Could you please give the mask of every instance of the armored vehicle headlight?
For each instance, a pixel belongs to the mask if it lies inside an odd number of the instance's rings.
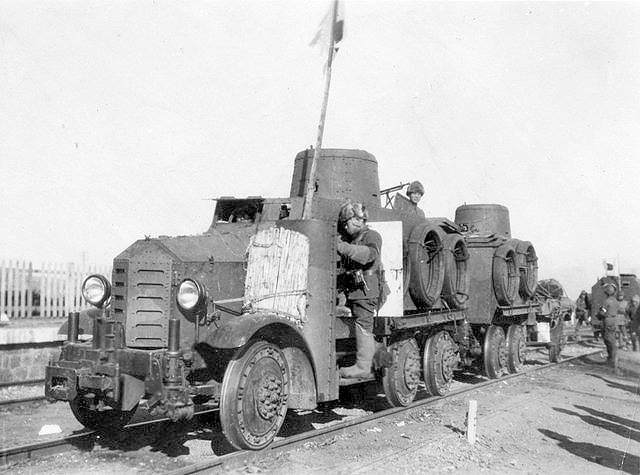
[[[111,286],[108,280],[103,275],[94,274],[86,278],[82,287],[82,292],[83,296],[87,302],[99,308],[101,308],[110,296]]]
[[[203,286],[196,281],[191,279],[185,279],[179,286],[177,294],[177,303],[181,310],[185,312],[193,312],[203,304],[206,298]]]

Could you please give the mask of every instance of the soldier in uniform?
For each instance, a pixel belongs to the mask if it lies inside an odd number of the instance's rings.
[[[618,344],[618,348],[627,349],[628,338],[627,331],[627,313],[628,301],[624,301],[624,294],[622,290],[618,290],[617,299],[619,303],[617,318],[617,331],[616,335]]]
[[[617,344],[616,338],[617,324],[617,317],[619,306],[619,302],[616,297],[616,286],[611,283],[604,284],[604,291],[607,296],[599,310],[598,317],[602,320],[604,335],[604,340],[607,350],[608,355],[607,362],[615,367],[616,366]]]
[[[636,294],[632,298],[631,302],[627,308],[627,316],[629,320],[630,338],[633,351],[640,351],[640,296]]]
[[[352,366],[340,368],[340,376],[346,378],[367,378],[372,377],[372,363],[376,348],[373,333],[374,315],[377,309],[379,294],[379,282],[380,254],[382,243],[382,239],[379,233],[369,228],[366,223],[368,217],[367,212],[363,204],[348,201],[341,207],[339,215],[339,228],[340,238],[337,244],[337,251],[341,258],[341,263],[343,271],[340,286],[346,294],[346,304],[356,319],[355,324],[355,331],[357,347],[356,363]]]
[[[419,217],[424,219],[425,217],[424,213],[418,206],[418,204],[425,192],[424,186],[422,185],[420,181],[412,181],[408,187],[406,193],[409,200],[411,204],[411,208],[414,213]]]
[[[588,295],[586,291],[582,290],[576,302],[576,307],[575,312],[576,318],[575,333],[577,341],[581,340],[578,334],[580,328],[583,323],[586,324],[590,305],[588,299]]]

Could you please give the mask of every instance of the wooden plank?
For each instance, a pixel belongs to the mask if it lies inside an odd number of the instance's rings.
[[[8,312],[9,318],[15,317],[15,303],[14,280],[15,272],[14,265],[12,260],[10,260],[9,263],[7,286],[8,295],[7,299],[8,305]]]
[[[60,317],[63,313],[63,294],[64,290],[63,287],[64,281],[63,272],[64,268],[62,263],[56,263],[56,281],[55,304],[55,317]]]
[[[469,443],[473,445],[476,441],[477,411],[477,400],[469,400],[469,407],[467,415],[467,439]]]
[[[20,276],[20,314],[21,318],[28,318],[27,311],[27,263],[24,259],[21,263]]]
[[[27,271],[27,300],[26,304],[27,308],[27,313],[26,318],[33,318],[33,285],[34,281],[33,276],[33,266],[31,261],[29,261]]]
[[[45,291],[46,287],[45,264],[41,263],[39,274],[39,278],[40,284],[39,283],[40,290],[40,294],[39,311],[40,317],[45,317],[45,299],[46,293]]]
[[[6,303],[7,279],[7,265],[4,260],[0,264],[0,314],[5,313],[7,304]]]
[[[52,313],[52,267],[51,263],[46,263],[46,286],[45,293],[46,297],[45,304],[45,317],[51,317]]]

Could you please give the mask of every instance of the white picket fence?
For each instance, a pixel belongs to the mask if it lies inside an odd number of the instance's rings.
[[[40,318],[61,318],[67,316],[69,312],[83,309],[89,306],[81,296],[81,286],[84,279],[89,275],[95,273],[104,274],[110,281],[111,277],[111,266],[105,266],[70,263],[43,263],[37,268],[32,262],[8,260],[0,262],[0,315],[5,314],[11,319]]]

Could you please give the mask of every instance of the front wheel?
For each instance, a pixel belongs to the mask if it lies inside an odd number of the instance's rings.
[[[259,450],[270,444],[278,433],[286,417],[289,386],[289,369],[285,358],[281,350],[271,343],[259,340],[250,343],[238,351],[227,367],[223,379],[220,402],[220,419],[223,432],[228,441],[235,447],[239,449]]]
[[[137,408],[137,404],[132,410],[108,409],[99,410],[95,405],[92,408],[93,398],[87,398],[85,393],[81,393],[73,400],[69,402],[70,408],[75,418],[84,426],[89,429],[99,432],[109,432],[118,431],[127,424],[134,414]]]

